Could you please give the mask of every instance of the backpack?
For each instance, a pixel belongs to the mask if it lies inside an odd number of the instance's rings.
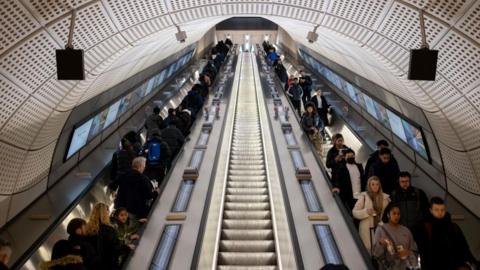
[[[148,148],[147,161],[149,165],[158,165],[160,164],[161,148],[160,142],[155,141],[149,143]]]

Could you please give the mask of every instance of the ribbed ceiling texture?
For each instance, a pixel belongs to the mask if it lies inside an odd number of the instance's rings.
[[[480,1],[470,0],[353,0],[349,1],[317,0],[264,0],[248,1],[214,0],[93,0],[62,1],[58,0],[0,0],[0,194],[7,195],[27,190],[46,178],[57,139],[72,108],[116,84],[200,39],[216,23],[233,16],[261,16],[271,20],[287,31],[293,39],[358,74],[380,85],[423,109],[438,139],[448,177],[457,193],[477,197],[480,192]],[[70,5],[78,9],[74,39],[75,48],[84,48],[87,74],[84,81],[56,81],[54,48],[63,48],[66,42],[70,16]],[[440,50],[436,82],[418,82],[406,80],[410,48],[418,48],[421,42],[418,19],[420,8],[424,9],[429,47]],[[187,42],[180,44],[175,40],[173,22],[187,32]],[[318,24],[319,42],[310,45],[304,37]]]

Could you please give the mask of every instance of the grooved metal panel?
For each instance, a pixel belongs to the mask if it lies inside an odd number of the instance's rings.
[[[0,2],[1,7],[0,12],[0,55],[13,44],[14,44],[32,32],[40,26],[29,14],[27,10],[19,3],[15,1],[5,0]]]
[[[4,124],[15,111],[27,98],[29,95],[20,88],[12,83],[0,74],[0,127],[4,125]]]
[[[108,7],[112,12],[113,16],[119,21],[120,25],[120,30],[122,30],[136,24],[141,23],[148,20],[167,13],[167,10],[165,6],[164,1],[152,0],[107,0]]]
[[[400,44],[407,49],[414,48],[420,48],[421,42],[419,18],[419,12],[409,7],[397,2],[395,2],[383,23],[379,28],[379,32]],[[425,26],[427,37],[427,42],[431,44],[448,29],[445,26],[427,16],[424,16],[425,20]]]
[[[380,15],[389,1],[390,0],[380,0],[373,4],[371,0],[359,0],[355,1],[332,1],[332,7],[330,12],[348,20],[352,21],[370,28],[372,28],[379,18]]]
[[[134,43],[146,37],[164,29],[173,24],[168,16],[160,16],[150,20],[137,24],[127,29],[122,32],[127,40],[132,43]]]
[[[458,34],[453,32],[449,32],[448,36],[442,39],[437,47],[441,49],[438,60],[438,70],[444,75],[458,88],[463,92],[480,83],[480,50],[479,46],[474,44]]]
[[[386,39],[381,35],[375,33],[372,37],[367,45],[376,51],[391,62],[395,64],[399,69],[406,71],[408,70],[408,66],[409,52],[405,49],[388,39]]]
[[[56,142],[52,142],[51,144],[37,151],[28,151],[26,157],[16,183],[14,192],[19,192],[27,189],[32,186],[36,184],[47,177],[48,175],[50,164],[54,151]]]
[[[443,132],[438,132],[435,134],[438,140],[444,144],[454,149],[460,150],[464,148],[461,142],[452,127],[450,123],[445,119],[445,115],[440,112],[431,113],[429,112],[424,112],[429,122],[432,127],[432,130],[437,131],[435,130],[440,130]]]
[[[362,43],[367,41],[367,38],[371,35],[371,31],[366,28],[361,26],[333,16],[327,15],[324,20],[323,25],[336,31],[357,41]]]
[[[34,91],[39,86],[49,77],[56,72],[55,59],[55,53],[53,49],[57,49],[57,44],[43,30],[33,37],[18,45],[10,52],[0,59],[0,72],[11,80],[18,84],[26,91],[30,93]]]
[[[476,193],[476,194],[480,193],[480,185],[477,178],[474,170],[467,154],[462,152],[455,151],[444,145],[440,142],[440,149],[444,158],[444,164],[446,171],[447,175],[451,181],[455,182],[456,184],[470,192]]]
[[[68,13],[72,8],[76,8],[85,4],[91,1],[91,0],[62,1],[58,0],[53,1],[49,0],[50,1],[42,0],[30,0],[26,1],[21,1],[28,5],[34,14],[38,16],[39,20],[43,23],[49,22],[55,19],[64,14]]]
[[[56,79],[56,75],[53,75],[43,84],[35,91],[34,96],[43,103],[48,106],[52,108],[56,108],[71,88],[72,89],[75,85],[75,83],[71,81],[60,81]]]
[[[424,0],[404,0],[411,4],[416,6],[416,7],[425,9],[427,12],[431,13],[437,17],[441,18],[451,24],[460,16],[459,12],[463,10],[467,5],[475,0],[458,0],[454,1],[442,0],[438,1]]]
[[[450,83],[442,76],[444,75],[437,74],[436,81],[430,82],[432,81],[420,81],[419,84],[427,93],[429,93],[432,98],[438,103],[439,107],[444,107],[461,97],[461,93]]]
[[[467,149],[471,149],[476,147],[480,147],[480,115],[478,111],[478,107],[474,108],[466,99],[462,97],[454,102],[449,106],[445,107],[444,110],[457,133],[459,137],[462,141]]]
[[[278,3],[298,6],[319,11],[326,11],[328,3],[328,1],[322,0],[277,0],[274,2]]]
[[[86,50],[115,33],[114,25],[109,19],[107,14],[99,1],[97,3],[90,5],[85,8],[78,11],[75,23],[75,27],[73,37],[73,44],[75,48],[81,48]],[[57,39],[61,41],[61,44],[66,44],[70,25],[71,16],[68,16],[52,25],[49,30],[54,33]]]
[[[480,42],[480,1],[476,1],[473,7],[468,10],[464,16],[460,19],[456,25],[457,30],[458,29],[469,36],[475,40],[475,41]]]
[[[6,144],[0,141],[0,153],[2,153],[0,156],[0,179],[3,179],[0,182],[0,194],[5,195],[9,195],[14,191],[17,175],[21,169],[22,163],[26,153],[26,151]]]
[[[178,10],[191,8],[199,6],[208,5],[213,5],[220,2],[219,0],[200,0],[196,1],[188,0],[171,0],[170,2],[173,9],[174,10]]]
[[[42,127],[39,131],[34,141],[31,146],[32,149],[38,149],[46,146],[54,141],[56,141],[63,127],[69,116],[70,112],[63,112],[53,111],[49,117],[44,123]]]
[[[47,106],[31,96],[17,111],[0,131],[0,139],[19,147],[24,148],[28,148],[33,141],[35,136],[48,117],[52,110],[52,109]]]

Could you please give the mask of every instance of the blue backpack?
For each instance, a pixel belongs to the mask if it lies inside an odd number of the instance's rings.
[[[149,165],[158,165],[160,164],[161,148],[160,142],[155,141],[149,143],[148,148],[147,161]]]

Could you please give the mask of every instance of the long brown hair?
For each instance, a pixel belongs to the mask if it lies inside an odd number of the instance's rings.
[[[104,203],[99,202],[95,205],[92,210],[90,215],[86,226],[87,234],[90,235],[97,235],[101,224],[111,226],[110,221],[109,213],[109,209],[107,205]]]
[[[366,192],[372,201],[374,210],[378,213],[377,217],[380,218],[380,213],[382,212],[383,208],[383,192],[381,184],[379,177],[375,176],[371,176],[367,181],[367,185]],[[379,188],[378,193],[373,192],[370,186],[371,182],[372,182],[376,180],[379,184]]]

